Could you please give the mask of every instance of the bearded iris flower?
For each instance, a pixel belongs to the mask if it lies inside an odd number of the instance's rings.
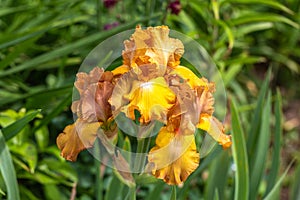
[[[210,82],[204,77],[200,78],[186,67],[180,65],[180,59],[184,52],[184,46],[180,40],[169,37],[169,30],[167,26],[150,27],[145,30],[138,26],[130,39],[124,42],[125,49],[122,54],[124,64],[110,72],[96,67],[88,74],[82,72],[78,73],[75,85],[81,97],[72,104],[72,111],[78,116],[75,123],[66,127],[63,133],[58,136],[57,141],[58,146],[61,150],[61,155],[69,160],[74,161],[81,150],[91,147],[97,137],[107,140],[116,137],[118,128],[114,122],[116,116],[121,113],[131,120],[136,120],[136,110],[140,114],[138,121],[140,125],[146,125],[156,120],[163,124],[156,137],[155,144],[148,152],[148,168],[153,175],[171,185],[181,185],[187,178],[199,165],[200,155],[197,151],[194,134],[197,128],[202,129],[212,136],[219,144],[226,148],[231,147],[231,138],[224,133],[224,126],[213,116],[214,110],[214,100],[215,84]],[[96,134],[99,128],[104,130],[102,135]],[[118,157],[122,162],[127,162],[122,158]]]

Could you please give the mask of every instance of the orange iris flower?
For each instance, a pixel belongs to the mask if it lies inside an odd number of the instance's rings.
[[[169,30],[167,26],[150,27],[145,30],[138,26],[130,39],[124,42],[125,49],[122,54],[124,64],[110,72],[104,72],[104,70],[97,67],[87,74],[82,72],[77,75],[75,86],[79,92],[80,98],[72,104],[72,111],[79,117],[74,124],[66,127],[63,133],[58,136],[57,143],[62,152],[62,156],[69,160],[74,161],[81,150],[91,147],[97,136],[97,130],[102,127],[107,138],[116,137],[117,127],[112,125],[115,116],[122,112],[130,119],[135,120],[135,111],[140,112],[139,123],[146,125],[155,120],[164,123],[156,138],[156,144],[148,153],[148,164],[151,168],[151,173],[159,179],[163,179],[167,184],[181,185],[187,178],[199,165],[200,156],[197,151],[194,134],[197,128],[203,129],[209,134],[221,145],[225,148],[231,147],[231,137],[225,134],[223,125],[213,116],[214,108],[214,97],[215,85],[203,77],[199,77],[186,67],[180,65],[180,59],[184,52],[184,46],[180,40],[169,37]],[[119,159],[124,163],[126,159]]]

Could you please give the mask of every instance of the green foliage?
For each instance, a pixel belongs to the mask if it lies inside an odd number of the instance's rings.
[[[1,163],[0,170],[4,180],[6,184],[7,189],[7,193],[8,199],[16,199],[16,200],[20,199],[19,195],[19,191],[16,178],[16,173],[15,173],[12,161],[12,159],[7,146],[5,142],[5,140],[1,130],[0,131],[0,142],[1,150],[0,159]],[[2,189],[1,191],[3,191],[0,193],[5,194]]]
[[[236,168],[237,174],[236,172],[235,189],[235,194],[234,199],[248,199],[249,195],[249,173],[248,156],[246,150],[246,143],[244,133],[240,123],[236,106],[234,102],[233,101],[231,105],[232,121],[232,127],[233,135],[232,133],[233,145],[233,157],[235,162]]]
[[[42,185],[53,184],[51,188],[55,188],[60,195],[57,185],[59,184],[70,187],[77,183],[78,179],[76,173],[72,167],[62,159],[59,156],[59,151],[53,144],[49,145],[47,141],[49,137],[49,133],[48,128],[44,126],[37,129],[43,116],[40,114],[40,110],[26,112],[26,109],[22,109],[18,112],[7,110],[0,113],[0,125],[4,127],[1,131],[1,142],[7,140],[6,143],[2,144],[3,148],[3,161],[1,161],[2,174],[8,195],[8,198],[14,199],[18,199],[19,192],[17,191],[19,186],[21,197],[35,198],[37,199],[42,198],[37,195],[39,190],[33,191],[27,189],[31,187],[35,187],[46,192],[49,190],[48,186],[43,187]],[[22,184],[13,186],[14,176],[16,170],[16,178],[18,178],[18,182],[28,182],[26,186]],[[33,134],[32,130],[36,130],[35,134]],[[14,164],[10,164],[11,160]],[[33,121],[36,123],[29,123]],[[1,189],[5,191],[3,187]],[[4,165],[5,162],[7,166]]]
[[[283,135],[289,135],[289,131],[283,129],[284,117],[283,108],[291,98],[299,98],[300,46],[300,3],[296,0],[281,1],[265,0],[180,0],[182,7],[178,15],[171,14],[167,8],[169,1],[158,0],[120,1],[112,8],[105,8],[102,1],[76,1],[4,0],[0,6],[0,199],[69,199],[74,195],[79,199],[200,199],[279,199],[282,184],[289,189],[291,199],[299,199],[300,183],[298,178],[300,173],[299,152],[295,152],[296,161],[291,168],[287,167],[290,160],[282,159],[283,146],[285,141]],[[134,175],[136,187],[130,187],[120,180],[119,174],[95,160],[86,152],[81,153],[76,163],[70,163],[61,158],[56,143],[56,137],[65,126],[73,122],[70,110],[73,83],[78,68],[91,49],[107,38],[122,31],[134,28],[138,23],[144,26],[165,24],[173,29],[189,36],[204,46],[215,62],[223,79],[230,103],[231,122],[227,132],[232,135],[233,145],[231,150],[224,151],[219,147],[215,147],[212,152],[202,159],[198,168],[181,187],[173,188],[149,175]],[[118,141],[127,150],[134,147],[127,136]],[[118,26],[106,31],[104,26],[118,21]]]

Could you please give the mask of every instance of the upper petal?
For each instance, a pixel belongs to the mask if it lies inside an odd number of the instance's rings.
[[[212,115],[214,111],[214,99],[213,95],[214,89],[214,85],[211,87],[199,86],[195,88],[196,94],[196,109],[199,113],[200,114],[205,114]]]
[[[177,130],[182,134],[194,134],[195,130],[195,125],[198,123],[199,113],[197,109],[195,109],[195,102],[196,98],[194,90],[188,85],[186,81],[182,80],[182,78],[175,74],[167,76],[167,77],[169,84],[170,89],[176,94],[177,100],[176,98],[176,103],[171,109],[168,113],[168,123],[167,125],[168,129],[172,130]]]
[[[90,84],[97,83],[100,79],[104,71],[104,70],[98,67],[96,67],[92,69],[88,74],[84,72],[80,72],[76,74],[77,78],[77,79],[74,84],[80,95],[84,94],[83,93],[87,88]]]
[[[162,76],[164,74],[167,66],[173,67],[179,65],[181,57],[184,51],[183,43],[180,40],[171,38],[169,36],[169,28],[166,26],[149,27],[145,30],[142,30],[140,26],[138,26],[130,39],[124,42],[125,48],[122,55],[123,57],[123,63],[133,68],[145,64],[154,63],[158,66],[158,70]]]
[[[88,74],[81,72],[77,74],[78,78],[75,84],[76,87],[80,93],[80,99],[72,103],[72,111],[77,114],[78,117],[83,120],[89,122],[95,122],[97,121],[106,122],[108,118],[112,116],[111,110],[111,106],[108,101],[110,99],[112,92],[114,88],[113,79],[113,73],[108,71],[103,73],[103,69],[96,67]]]

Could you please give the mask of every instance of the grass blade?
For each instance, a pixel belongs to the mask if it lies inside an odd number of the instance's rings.
[[[255,150],[254,148],[255,142],[257,139],[259,132],[260,123],[261,119],[261,115],[265,98],[269,84],[269,82],[271,74],[271,68],[270,68],[267,74],[265,81],[264,81],[260,90],[257,103],[251,123],[251,127],[249,132],[248,133],[247,144],[247,148],[249,159],[249,166],[252,166],[252,162],[254,161],[255,157],[251,156],[254,154]]]
[[[231,103],[232,125],[232,142],[233,140],[232,150],[234,162],[236,166],[235,188],[235,193],[234,198],[235,200],[248,199],[249,193],[249,176],[248,161],[245,141],[245,137],[241,126],[240,121],[237,110],[234,100]]]
[[[257,142],[254,146],[256,150],[254,155],[253,156],[255,159],[251,166],[252,172],[250,178],[250,198],[248,199],[256,199],[256,195],[258,191],[258,188],[260,184],[265,168],[266,159],[270,140],[270,126],[271,104],[271,92],[269,92],[267,98],[266,102],[264,105],[261,124],[260,133]]]
[[[136,200],[136,188],[135,187],[132,187],[128,188],[129,190],[125,198],[125,200]]]
[[[221,199],[219,197],[219,193],[217,189],[216,188],[214,198],[212,199],[217,200]]]
[[[280,189],[280,186],[282,182],[286,176],[293,162],[294,161],[292,161],[281,177],[279,179],[272,189],[264,199],[265,200],[273,200],[277,198],[278,197],[278,193]]]
[[[113,177],[107,190],[107,192],[105,196],[105,200],[108,200],[115,199],[121,195],[124,185],[114,174]]]
[[[14,167],[12,161],[10,153],[8,148],[5,142],[5,139],[3,135],[1,129],[0,132],[0,170],[6,185],[8,193],[8,200],[18,200],[20,199],[19,195],[19,191]]]
[[[6,141],[12,138],[16,135],[23,129],[25,125],[35,118],[41,111],[42,110],[36,110],[34,111],[29,113],[22,118],[12,124],[11,124],[6,127],[2,129],[3,135]]]
[[[32,9],[36,8],[36,6],[29,5],[25,5],[25,6],[12,7],[6,8],[1,8],[0,11],[0,17],[2,17],[6,15],[12,14],[18,12],[28,11]]]
[[[280,166],[280,151],[282,139],[282,111],[281,113],[282,106],[282,102],[280,92],[278,88],[277,90],[275,106],[275,129],[274,144],[274,148],[272,158],[272,163],[269,175],[267,181],[267,187],[266,194],[268,194],[270,192],[274,185],[275,185],[279,170]]]
[[[298,160],[298,163],[294,173],[294,179],[292,184],[292,188],[290,194],[291,192],[291,200],[299,200],[300,198],[300,178],[299,180],[300,174],[300,163]]]
[[[136,24],[149,20],[148,18],[142,18],[126,24],[118,26],[116,28],[106,32],[96,33],[85,38],[79,40],[73,43],[65,45],[64,46],[47,53],[43,54],[32,59],[18,66],[8,70],[1,72],[0,77],[0,78],[9,75],[25,70],[29,70],[35,68],[42,63],[61,57],[70,53],[74,51],[74,49],[82,48],[84,46],[88,45],[97,41],[100,41],[112,35],[120,32],[121,31],[126,30],[135,26]],[[159,15],[153,15],[151,18],[157,17]]]
[[[51,28],[46,28],[48,29],[41,30],[27,34],[19,37],[10,41],[2,43],[1,45],[0,43],[0,49],[3,49],[8,47],[11,46],[15,45],[27,40],[38,36],[48,31]]]
[[[70,105],[72,100],[71,95],[72,97],[72,93],[69,93],[58,105],[58,106],[53,109],[46,117],[42,119],[38,126],[35,127],[32,132],[34,132],[42,127],[46,125],[55,117],[63,111],[63,109],[65,109],[67,105]]]
[[[239,25],[251,23],[264,22],[279,22],[287,24],[295,28],[299,28],[299,24],[293,21],[288,18],[277,14],[269,13],[257,13],[253,12],[250,14],[246,14],[239,17],[231,20],[230,23],[232,23],[234,25]]]
[[[224,74],[223,78],[224,82],[225,87],[226,86],[230,83],[232,82],[232,81],[242,69],[242,66],[244,65],[240,64],[232,64]]]
[[[101,177],[101,170],[105,171],[106,170],[101,168],[101,163],[98,159],[94,159],[94,166],[96,173],[96,179],[95,184],[97,189],[95,191],[96,200],[103,200],[103,177]],[[95,153],[96,155],[100,155],[100,147],[98,144],[94,146]],[[103,174],[105,173],[103,172],[102,172]]]
[[[228,26],[224,21],[218,20],[217,19],[217,23],[224,29],[226,34],[228,38],[228,49],[231,50],[233,48],[234,44],[234,35],[232,31],[231,27]]]
[[[165,185],[165,183],[161,181],[156,184],[155,185],[153,189],[149,192],[149,194],[145,200],[157,200],[159,197],[159,193],[160,195],[163,190]]]
[[[34,90],[24,94],[16,94],[12,98],[13,93],[9,93],[5,94],[4,95],[0,93],[0,107],[6,104],[11,103],[25,99],[27,100],[27,107],[31,107],[28,105],[28,101],[33,100],[34,100],[34,106],[31,106],[35,108],[38,106],[40,107],[44,106],[44,108],[47,101],[51,100],[51,94],[53,98],[54,97],[61,95],[63,95],[71,91],[73,87],[73,83],[69,85],[65,85],[61,87],[57,88],[45,89],[46,88]],[[40,100],[43,99],[43,101]]]
[[[228,2],[229,3],[233,3],[248,4],[253,5],[262,4],[267,5],[276,9],[278,9],[285,12],[289,14],[294,14],[294,12],[285,6],[280,3],[276,1],[270,0],[250,0],[252,1],[246,0],[228,0],[226,1],[222,1],[222,3]]]
[[[224,194],[225,188],[227,181],[227,175],[228,169],[230,165],[229,161],[228,152],[224,151],[223,151],[220,156],[216,157],[216,158],[213,162],[209,171],[209,179],[208,177],[205,193],[205,199],[213,199],[218,197],[218,199],[224,199]]]
[[[270,29],[274,27],[274,24],[271,22],[259,22],[261,23],[250,24],[244,25],[239,27],[239,31],[235,33],[237,37],[242,37],[247,34],[258,31]]]

